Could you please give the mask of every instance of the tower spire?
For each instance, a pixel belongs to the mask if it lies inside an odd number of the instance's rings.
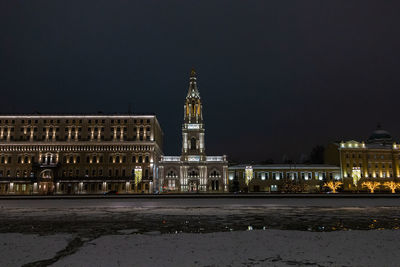
[[[204,160],[205,155],[204,132],[204,126],[202,112],[202,105],[200,95],[197,86],[197,79],[195,69],[191,69],[190,76],[189,87],[187,96],[185,100],[184,111],[184,123],[182,129],[182,155],[185,159],[189,155],[194,156],[200,160]]]
[[[187,99],[191,98],[195,98],[200,99],[200,95],[197,86],[197,81],[196,72],[193,67],[190,74],[190,76],[189,87],[187,97],[186,97]]]

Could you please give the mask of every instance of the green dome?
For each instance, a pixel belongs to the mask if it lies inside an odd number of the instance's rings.
[[[392,142],[393,140],[393,139],[390,133],[386,131],[381,129],[378,129],[374,131],[373,132],[368,139],[367,142],[372,143],[381,143]]]

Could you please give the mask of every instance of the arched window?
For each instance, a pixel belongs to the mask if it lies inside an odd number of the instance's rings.
[[[167,174],[167,177],[177,177],[177,176],[174,170],[170,170]]]
[[[147,155],[145,158],[145,162],[148,163],[149,161],[149,157]]]
[[[136,157],[134,155],[132,158],[132,163],[136,163]]]
[[[138,159],[139,163],[142,163],[143,159],[142,161],[142,156],[139,156],[139,161]]]
[[[194,138],[191,139],[191,144],[190,149],[192,150],[196,150],[196,139]]]

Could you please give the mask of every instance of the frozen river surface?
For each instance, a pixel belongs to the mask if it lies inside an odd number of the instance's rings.
[[[330,266],[346,265],[373,266],[373,264],[391,257],[398,262],[397,252],[400,248],[397,241],[400,237],[400,198],[279,198],[239,199],[235,198],[179,199],[130,199],[107,198],[95,199],[0,200],[0,238],[4,241],[0,250],[0,264],[10,266],[46,266],[54,264],[58,266],[76,266],[79,260],[85,259],[80,266],[117,266],[130,266],[135,261],[140,267],[154,262],[161,266],[202,266],[215,264],[215,266],[258,266],[273,265],[278,266],[301,265]],[[31,255],[26,247],[29,242],[37,243],[36,249],[44,252]],[[9,248],[19,255],[25,251],[25,261],[19,258],[3,255]],[[313,254],[321,245],[330,248],[325,254]],[[179,249],[194,254],[187,259],[175,250]],[[340,247],[341,259],[335,258],[334,250],[335,246]],[[368,241],[374,252],[356,247],[362,244],[366,249]],[[298,257],[302,247],[309,253]],[[373,260],[366,261],[360,259],[373,257],[372,253],[377,254]],[[94,257],[99,253],[108,257],[102,258]],[[218,254],[225,255],[226,260],[221,260]],[[130,256],[132,261],[126,261],[132,253],[137,256]],[[265,247],[265,251],[261,249],[254,249],[254,247]],[[394,262],[390,260],[385,266],[389,266]],[[211,247],[215,248],[211,252],[206,250]],[[346,253],[351,245],[350,254]],[[174,255],[181,257],[180,262]],[[282,244],[277,247],[274,242]],[[295,249],[289,253],[288,248]],[[205,261],[204,254],[209,256]],[[248,253],[254,256],[248,257]]]
[[[270,229],[320,231],[384,229],[400,229],[400,199],[394,198],[385,199],[363,198],[344,199],[340,198],[308,199],[295,199],[289,198],[277,199],[113,199],[70,199],[24,200],[0,200],[0,232],[24,232],[44,234],[53,233],[84,233],[88,234],[113,233],[122,229],[135,229],[139,232],[159,231],[165,233],[185,232],[192,233],[245,230],[250,228],[255,229]]]

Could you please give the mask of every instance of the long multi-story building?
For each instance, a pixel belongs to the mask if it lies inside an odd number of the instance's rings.
[[[229,177],[230,191],[235,192],[239,191],[244,192],[285,192],[289,193],[312,192],[319,192],[325,190],[323,187],[324,183],[328,181],[338,181],[341,179],[339,166],[323,164],[268,164],[264,165],[237,165],[229,167]]]
[[[343,186],[345,191],[363,190],[362,186],[362,182],[371,180],[382,183],[388,181],[400,180],[400,144],[395,142],[389,132],[385,131],[379,126],[370,136],[366,141],[360,141],[350,140],[332,144],[326,149],[325,160],[330,163],[340,166],[344,185]]]
[[[156,165],[162,155],[163,133],[155,115],[105,115],[101,114],[89,115],[50,115],[28,114],[26,115],[0,115],[0,194],[60,194],[101,193],[114,190],[121,193],[152,192],[154,183]]]

